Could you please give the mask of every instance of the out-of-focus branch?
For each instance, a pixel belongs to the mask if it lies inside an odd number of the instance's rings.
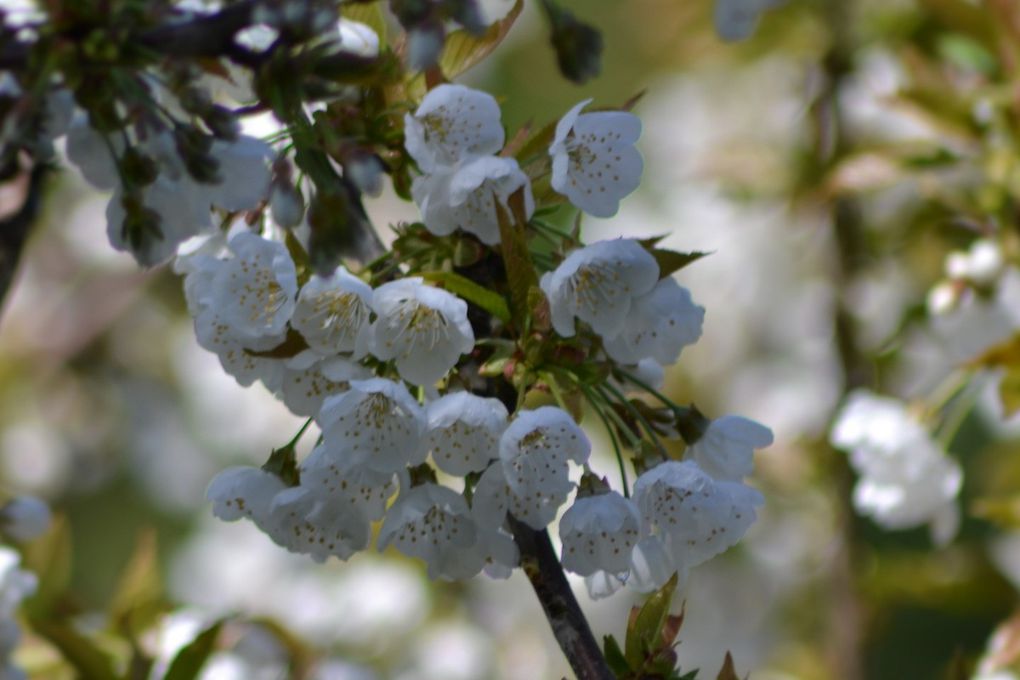
[[[564,574],[562,566],[556,555],[547,531],[536,531],[508,515],[508,519],[520,552],[522,568],[529,580],[541,604],[558,643],[579,680],[613,680],[614,676],[607,664]]]
[[[834,530],[840,541],[830,563],[829,576],[830,607],[827,616],[827,656],[831,674],[846,680],[861,680],[865,677],[862,659],[863,613],[856,581],[856,559],[854,547],[854,516],[852,504],[853,475],[845,456],[829,449],[830,459],[827,464],[838,501]],[[831,42],[821,65],[823,84],[815,103],[815,154],[821,177],[826,177],[843,160],[851,145],[846,132],[839,92],[852,69],[853,48],[849,34],[854,3],[850,0],[827,0],[824,9]],[[834,310],[833,323],[839,359],[844,376],[843,394],[868,384],[870,372],[869,364],[858,346],[853,315],[842,295],[862,268],[864,254],[859,211],[854,199],[843,196],[831,198],[830,219],[836,251],[832,282],[840,298]]]

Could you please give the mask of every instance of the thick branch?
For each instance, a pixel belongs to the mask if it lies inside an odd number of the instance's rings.
[[[565,576],[561,565],[555,553],[547,531],[536,531],[508,515],[508,519],[521,555],[521,566],[530,581],[546,615],[557,641],[579,680],[613,680],[614,676],[606,662]]]

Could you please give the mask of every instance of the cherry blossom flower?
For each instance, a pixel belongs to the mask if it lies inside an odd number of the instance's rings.
[[[559,509],[566,501],[572,488],[570,484],[547,492],[537,490],[530,494],[519,494],[513,491],[507,482],[503,467],[500,463],[493,463],[482,474],[474,490],[472,513],[480,527],[493,530],[503,527],[508,512],[518,520],[537,530],[545,529],[555,518]]]
[[[325,399],[329,396],[347,391],[350,381],[370,378],[372,374],[370,370],[363,366],[338,356],[324,358],[311,350],[306,350],[284,361],[284,367],[279,395],[284,403],[292,413],[302,416],[314,416],[318,414]]]
[[[451,489],[435,484],[424,484],[401,493],[397,501],[387,514],[379,533],[378,542],[379,549],[383,550],[391,543],[404,554],[422,559],[427,565],[430,579],[448,575],[452,576],[471,570],[461,559],[464,551],[476,543],[476,530],[465,498]],[[481,569],[482,564],[480,558],[474,573]]]
[[[562,561],[564,568],[584,576],[589,576],[599,570],[614,574],[626,573],[629,569],[632,549],[640,538],[640,516],[634,503],[614,491],[608,493],[576,499],[560,520],[559,533],[562,544]]]
[[[247,466],[239,466],[225,469],[216,475],[210,483],[206,492],[206,498],[213,503],[213,514],[222,520],[230,522],[245,518],[260,524],[267,518],[273,498],[286,488],[281,479],[275,475],[258,468]]]
[[[830,436],[833,446],[850,452],[850,462],[860,477],[853,493],[853,503],[859,513],[873,518],[879,525],[889,529],[903,529],[928,524],[934,541],[938,544],[949,543],[959,528],[959,511],[956,502],[964,478],[958,462],[946,455],[921,424],[910,416],[902,402],[860,389],[851,394],[838,415]]]
[[[694,303],[688,290],[682,287],[670,276],[658,281],[649,293],[634,299],[621,333],[605,341],[605,348],[610,357],[622,363],[635,363],[650,358],[663,365],[668,365],[676,362],[682,349],[696,342],[701,336],[705,310]]]
[[[370,286],[351,274],[342,265],[328,277],[313,275],[300,291],[291,324],[305,339],[313,350],[327,356],[338,353],[353,353],[353,358],[360,358],[367,350],[373,292]]]
[[[284,334],[259,338],[247,338],[243,342],[234,335],[232,326],[228,323],[212,308],[205,308],[195,318],[195,330],[198,343],[205,349],[216,354],[225,372],[234,377],[241,386],[250,386],[256,381],[262,381],[269,390],[274,392],[281,388],[285,369],[283,361],[258,355],[251,353],[271,350],[285,340]]]
[[[741,481],[753,471],[753,450],[770,446],[773,442],[773,435],[770,429],[758,423],[739,416],[728,415],[711,421],[702,436],[689,447],[689,454],[705,472],[717,480],[734,481]]]
[[[442,167],[451,167],[469,156],[494,154],[502,148],[505,136],[500,120],[500,109],[495,99],[489,94],[460,85],[442,84],[429,91],[414,114],[405,116],[405,147],[423,172],[432,172]]]
[[[497,399],[479,397],[467,392],[456,392],[444,396],[428,404],[427,408],[428,430],[426,442],[436,466],[447,473],[460,476],[484,470],[492,459],[497,457],[500,438],[508,423],[508,413],[506,407]]]
[[[385,513],[387,503],[397,489],[393,473],[379,472],[364,464],[359,463],[343,448],[338,448],[331,443],[323,441],[302,463],[300,469],[301,485],[319,497],[352,507],[370,520],[380,520]]]
[[[324,440],[328,445],[345,449],[352,464],[364,464],[378,472],[393,473],[409,465],[416,465],[424,461],[427,454],[422,443],[426,422],[424,412],[403,385],[380,377],[361,381],[351,381],[349,390],[342,394],[329,397],[324,403],[317,419],[323,432]]]
[[[474,234],[485,244],[492,245],[500,242],[497,205],[508,211],[508,197],[516,191],[523,188],[525,215],[529,219],[534,211],[534,202],[529,179],[521,170],[514,159],[494,156],[482,156],[469,159],[451,169],[444,169],[416,178],[412,186],[412,195],[420,210],[426,229],[437,235],[447,235],[458,229]]]
[[[416,385],[431,385],[444,376],[457,362],[462,354],[470,352],[474,346],[474,334],[467,317],[467,304],[453,294],[424,284],[422,278],[414,277],[385,283],[374,291],[372,306],[378,317],[372,325],[371,353],[380,359],[394,360],[400,377]]]
[[[640,510],[645,527],[652,537],[658,540],[669,559],[668,569],[664,569],[661,560],[662,551],[651,541],[645,542],[637,558],[649,561],[644,570],[652,581],[676,571],[684,576],[689,569],[705,562],[736,544],[756,518],[756,508],[765,501],[759,492],[740,483],[714,480],[692,461],[669,461],[661,464],[643,473],[634,484],[634,501]]]
[[[344,503],[323,500],[307,488],[300,486],[284,489],[273,498],[268,515],[260,527],[277,543],[292,552],[310,555],[316,562],[324,562],[330,555],[345,560],[356,552],[367,548],[370,538],[370,524],[367,518]]]
[[[534,410],[520,410],[500,439],[499,456],[507,483],[516,496],[523,498],[533,497],[537,494],[554,497],[565,496],[573,486],[568,477],[568,460],[580,464],[585,463],[590,455],[591,445],[585,434],[566,411],[556,407],[547,406]]]
[[[228,244],[235,257],[224,260],[213,281],[212,307],[216,309],[225,323],[229,324],[235,336],[242,339],[275,336],[285,332],[295,307],[298,290],[295,265],[283,244],[263,238],[250,232],[241,232],[232,237]]]
[[[641,132],[641,121],[631,113],[619,111],[605,111],[581,114],[581,110],[590,103],[590,99],[578,103],[559,121],[549,153],[552,158],[552,187],[569,199],[571,203],[587,213],[597,217],[610,217],[618,211],[619,201],[637,188],[643,169],[643,160],[634,146]]]
[[[597,242],[573,251],[554,271],[543,274],[540,284],[549,301],[553,325],[557,333],[565,338],[575,335],[575,317],[589,324],[594,331],[605,338],[612,338],[622,332],[634,300],[652,290],[659,278],[659,268],[653,256],[634,239],[617,239]]]

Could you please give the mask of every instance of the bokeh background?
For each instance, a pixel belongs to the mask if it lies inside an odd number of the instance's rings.
[[[713,252],[677,275],[707,310],[704,335],[667,377],[667,393],[714,416],[737,412],[773,427],[777,443],[759,454],[753,482],[768,498],[758,522],[741,545],[693,572],[682,593],[687,609],[679,649],[681,663],[713,677],[730,649],[739,672],[760,680],[968,677],[962,670],[986,652],[993,633],[1014,615],[1020,583],[1020,540],[1009,504],[1020,480],[1020,422],[1003,414],[995,372],[962,370],[966,361],[1020,328],[1020,273],[1009,266],[994,288],[936,317],[925,310],[927,292],[943,278],[943,257],[974,239],[974,228],[955,218],[988,201],[1012,201],[1013,138],[948,124],[986,115],[1012,116],[1013,77],[949,9],[963,5],[991,17],[993,3],[922,0],[793,0],[766,14],[754,37],[737,45],[720,41],[712,29],[710,0],[589,0],[564,4],[604,31],[603,75],[584,87],[568,84],[557,72],[542,18],[531,3],[497,53],[464,79],[500,98],[508,129],[551,121],[584,97],[611,108],[643,92],[635,110],[643,120],[644,182],[614,218],[585,222],[586,238],[666,234],[667,247]],[[196,343],[178,279],[167,268],[141,273],[129,256],[111,250],[105,235],[105,198],[66,170],[49,181],[43,213],[0,321],[0,478],[6,491],[41,494],[67,519],[72,547],[71,587],[84,618],[98,623],[132,554],[155,537],[158,568],[176,608],[150,640],[166,658],[215,617],[231,612],[275,622],[313,651],[316,677],[333,680],[382,678],[448,680],[557,678],[570,675],[524,577],[432,584],[419,564],[387,552],[321,565],[280,550],[251,525],[216,522],[202,496],[214,473],[233,463],[260,463],[302,425],[263,389],[240,389]],[[888,533],[853,514],[848,498],[853,479],[843,454],[829,449],[826,432],[846,390],[851,383],[929,404],[948,386],[966,385],[951,402],[957,423],[943,441],[965,468],[962,532],[951,545],[935,549],[924,529]],[[236,645],[216,656],[203,677],[220,680],[285,678],[288,647],[266,627],[238,627]],[[622,635],[634,596],[626,592],[592,603],[577,579],[578,594],[597,634]],[[368,207],[379,225],[417,217],[413,206],[386,195]],[[590,423],[603,471],[613,470],[601,429]],[[47,678],[47,654],[30,646],[21,653]],[[1009,248],[1016,223],[994,232]],[[853,230],[852,253],[838,229]],[[505,12],[510,3],[493,0],[488,9]],[[985,195],[991,182],[1006,198]]]

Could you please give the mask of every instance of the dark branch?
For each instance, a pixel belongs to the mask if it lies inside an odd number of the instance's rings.
[[[561,564],[555,553],[547,531],[536,531],[508,515],[508,520],[521,555],[521,567],[529,579],[546,615],[558,643],[579,680],[612,680],[616,678],[608,666],[564,574]]]

